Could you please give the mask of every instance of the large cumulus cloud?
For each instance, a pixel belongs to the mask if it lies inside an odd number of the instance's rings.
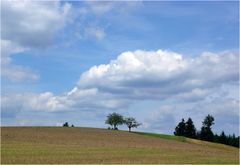
[[[168,130],[168,126],[172,128],[175,122],[184,116],[192,117],[199,125],[204,116],[209,113],[213,114],[224,128],[228,125],[236,129],[238,122],[236,121],[239,117],[238,110],[239,95],[237,91],[239,80],[239,54],[235,51],[227,51],[219,53],[214,53],[206,52],[198,56],[193,57],[189,57],[170,51],[164,50],[150,51],[139,50],[132,52],[125,52],[121,54],[114,60],[110,61],[110,63],[92,67],[87,71],[81,74],[80,78],[76,85],[72,90],[59,95],[55,95],[51,92],[39,93],[41,94],[31,93],[11,94],[2,96],[2,112],[7,118],[12,110],[15,114],[28,111],[47,112],[92,112],[96,113],[100,111],[104,114],[110,111],[120,111],[124,109],[128,109],[131,105],[142,101],[151,100],[159,102],[165,107],[170,107],[163,111],[156,107],[157,111],[153,111],[150,115],[154,118],[149,117],[143,120],[146,129],[153,130]],[[234,120],[234,121],[224,118],[225,115]],[[162,115],[172,120],[165,120]],[[162,122],[161,125],[156,124],[157,121]],[[100,115],[101,119],[104,116]]]
[[[237,52],[224,52],[217,54],[207,52],[197,57],[191,58],[187,58],[180,54],[174,52],[161,50],[155,51],[144,51],[138,50],[134,52],[125,52],[119,55],[117,59],[112,61],[108,64],[104,65],[95,66],[91,68],[86,72],[82,74],[78,84],[78,88],[98,88],[101,92],[112,93],[116,95],[138,99],[156,99],[161,98],[165,99],[171,97],[176,97],[184,99],[192,99],[196,97],[206,96],[211,89],[216,88],[226,83],[233,83],[238,81],[238,72],[239,68],[238,61],[239,56]]]

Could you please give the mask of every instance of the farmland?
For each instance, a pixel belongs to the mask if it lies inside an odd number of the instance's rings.
[[[53,163],[70,164],[88,163],[89,164],[93,163],[97,164],[102,163],[133,163],[137,164],[142,163],[188,163],[186,164],[196,163],[207,164],[205,163],[224,164],[238,164],[239,160],[239,150],[236,148],[220,144],[216,144],[202,141],[167,135],[148,134],[140,133],[131,133],[124,131],[119,131],[103,129],[89,128],[82,128],[44,127],[1,127],[1,164],[41,164],[45,163],[49,164]]]

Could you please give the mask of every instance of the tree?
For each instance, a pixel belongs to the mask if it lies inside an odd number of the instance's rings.
[[[225,131],[222,131],[219,137],[219,143],[226,144],[227,144],[227,137],[224,132]]]
[[[118,128],[117,127],[118,125],[122,125],[124,122],[123,116],[119,114],[114,112],[115,113],[112,113],[107,116],[107,121],[106,119],[105,123],[110,125],[113,126],[113,127],[116,131]]]
[[[175,129],[174,135],[180,136],[184,136],[185,135],[185,131],[186,125],[184,119],[182,119],[182,120],[177,126]]]
[[[212,141],[214,140],[214,135],[211,129],[211,127],[214,123],[214,119],[213,116],[212,116],[208,114],[205,118],[202,124],[203,124],[201,128],[200,137],[201,140]]]
[[[69,127],[68,122],[65,122],[63,125],[63,127]]]
[[[124,122],[127,126],[129,128],[129,132],[131,132],[131,128],[136,128],[142,124],[140,123],[138,123],[135,118],[129,117],[130,118],[125,118]]]
[[[213,141],[217,143],[220,143],[219,136],[220,135],[215,134],[214,136],[214,140]]]
[[[235,147],[240,147],[239,139],[240,141],[240,136],[237,137],[233,140],[235,141],[234,144]]]
[[[196,129],[191,118],[188,118],[187,122],[185,124],[185,131],[184,135],[187,137],[192,138],[196,138]]]
[[[71,126],[72,127],[74,127],[73,123]]]
[[[228,144],[231,145],[235,147],[239,147],[239,135],[237,138],[235,135],[234,133],[232,136],[230,134],[228,140]]]

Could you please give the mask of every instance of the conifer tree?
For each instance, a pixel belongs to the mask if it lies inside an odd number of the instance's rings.
[[[184,136],[185,134],[186,125],[184,119],[182,119],[180,123],[179,123],[175,129],[174,135],[180,136]]]
[[[185,125],[185,136],[191,138],[196,138],[196,129],[191,118],[188,118],[188,119]]]

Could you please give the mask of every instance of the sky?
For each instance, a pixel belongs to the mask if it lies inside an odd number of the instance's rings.
[[[175,126],[183,118],[192,118],[197,129],[200,130],[204,117],[209,114],[214,115],[215,123],[212,128],[214,133],[219,133],[223,130],[228,134],[234,133],[239,135],[239,1],[202,1],[198,2],[184,1],[69,1],[9,1],[3,0],[1,4],[1,126],[61,126],[65,121],[76,126],[104,128],[108,127],[105,123],[106,117],[109,113],[116,112],[126,116],[135,117],[142,125],[136,130],[140,131],[173,134]],[[119,129],[128,129],[120,125]]]

